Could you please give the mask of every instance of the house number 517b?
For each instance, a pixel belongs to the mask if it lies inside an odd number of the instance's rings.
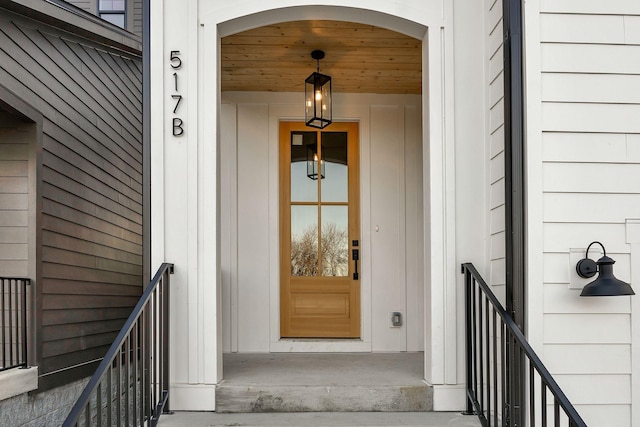
[[[180,51],[172,50],[170,53],[170,58],[169,62],[172,69],[174,70],[173,75],[173,86],[174,94],[171,95],[173,108],[172,127],[172,133],[175,138],[183,135],[185,130],[185,125],[183,119],[178,116],[179,112],[179,108],[183,98],[179,90],[179,77],[178,70],[180,70],[182,66],[182,61],[180,57]]]

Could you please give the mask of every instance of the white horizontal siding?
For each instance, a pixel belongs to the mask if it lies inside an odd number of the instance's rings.
[[[548,161],[571,162],[586,162],[591,163],[596,159],[605,163],[630,162],[636,163],[640,161],[640,135],[596,133],[556,132],[545,132],[542,137],[543,149],[543,160]]]
[[[619,104],[640,104],[640,82],[637,75],[613,74],[589,74],[567,73],[544,73],[542,77],[542,100],[549,102],[571,102]]]
[[[630,344],[630,315],[625,313],[621,314],[614,314],[610,313],[596,314],[589,313],[579,314],[569,313],[571,314],[546,314],[544,324],[545,340],[547,344]],[[600,366],[600,374],[604,372],[605,366]],[[556,369],[552,363],[549,370]]]
[[[640,45],[619,45],[545,43],[541,45],[541,67],[543,72],[603,73],[624,74],[640,74]]]
[[[636,0],[540,0],[540,75],[542,167],[543,273],[542,298],[544,350],[543,359],[588,425],[631,426],[631,374],[633,369],[631,320],[632,302],[629,297],[607,298],[580,298],[578,290],[569,289],[570,278],[575,268],[571,263],[570,248],[585,248],[593,239],[603,242],[609,255],[616,260],[616,277],[630,281],[631,257],[626,239],[626,218],[640,218],[640,62],[640,3]]]
[[[540,10],[543,12],[566,13],[617,15],[623,14],[632,15],[640,15],[640,3],[636,0],[582,0],[578,1],[574,0],[540,0]]]
[[[590,344],[575,345],[555,344],[544,346],[544,358],[551,358],[558,361],[554,364],[553,375],[568,374],[574,375],[579,374],[589,374],[596,375],[600,373],[600,369],[599,365],[604,361],[611,365],[610,374],[631,374],[631,346],[627,344],[596,345]]]

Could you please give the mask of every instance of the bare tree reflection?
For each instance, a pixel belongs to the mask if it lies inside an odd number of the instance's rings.
[[[348,276],[348,233],[346,229],[338,227],[336,223],[327,223],[323,226],[321,235],[322,267],[322,274],[325,276]],[[302,233],[292,236],[291,247],[291,276],[316,276],[319,274],[318,249],[318,235],[317,224],[309,227]]]

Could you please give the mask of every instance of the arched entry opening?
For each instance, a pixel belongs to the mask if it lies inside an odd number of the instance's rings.
[[[237,356],[232,354],[264,353],[271,363],[264,366],[255,356],[242,358],[242,366],[266,371],[282,360],[285,365],[298,365],[296,357],[272,353],[367,353],[400,352],[395,360],[387,356],[377,370],[390,370],[394,364],[406,367],[417,382],[424,379],[422,356],[424,349],[423,221],[422,186],[422,40],[373,25],[325,19],[289,21],[263,26],[222,37],[220,50],[221,110],[221,205],[230,207],[221,212],[222,323],[225,384],[217,390],[217,406],[227,411],[244,410],[242,406],[232,406],[242,397],[223,398],[229,384],[239,381]],[[322,73],[333,76],[333,123],[320,131],[304,126],[303,81],[316,67],[310,52],[321,48],[326,54],[320,65]],[[333,361],[357,364],[361,356],[305,357],[307,381],[314,381],[310,369],[334,372]],[[323,168],[319,179],[307,176],[305,145],[316,153]],[[344,272],[328,267],[330,254],[334,261],[344,258]],[[352,250],[359,250],[359,273],[356,279]],[[280,376],[302,375],[285,368]],[[306,403],[297,404],[315,410],[326,410]],[[361,365],[377,363],[370,356]],[[286,410],[279,402],[271,410]],[[244,380],[257,382],[269,375]],[[293,393],[280,392],[283,400]],[[392,321],[393,313],[399,313],[396,323]],[[245,398],[253,402],[261,396]]]
[[[190,124],[183,139],[165,143],[164,159],[171,158],[177,167],[164,161],[165,176],[178,176],[197,185],[188,187],[184,214],[177,209],[167,211],[166,222],[184,218],[185,230],[197,232],[198,240],[187,239],[181,252],[168,245],[155,255],[178,261],[184,257],[185,269],[176,270],[176,280],[186,283],[185,292],[175,296],[176,318],[174,330],[185,330],[185,336],[177,336],[178,359],[189,361],[185,366],[176,366],[176,388],[197,389],[190,384],[201,384],[213,395],[212,386],[222,379],[222,355],[224,348],[252,351],[251,345],[273,352],[288,351],[406,351],[409,337],[416,349],[425,349],[423,378],[433,384],[456,384],[457,361],[456,309],[454,233],[453,198],[453,144],[447,144],[454,123],[444,121],[445,111],[451,114],[452,101],[444,96],[452,84],[444,75],[451,65],[451,38],[445,39],[444,17],[452,13],[438,2],[417,2],[403,11],[388,11],[385,5],[375,4],[370,11],[347,5],[339,7],[300,6],[266,10],[260,7],[229,6],[224,9],[211,3],[201,4],[197,13],[165,4],[163,13],[193,25],[186,33],[165,32],[165,38],[180,46],[197,39],[197,49],[191,49],[181,57],[195,65],[182,70],[188,82],[185,122]],[[361,191],[369,200],[362,200],[361,219],[363,263],[361,275],[371,282],[362,286],[362,332],[358,340],[293,341],[283,341],[279,331],[278,278],[279,233],[278,218],[278,122],[302,120],[302,98],[300,93],[221,91],[223,38],[278,23],[311,20],[349,22],[387,29],[419,40],[421,52],[421,92],[417,94],[336,93],[334,119],[357,122],[360,128]],[[414,306],[422,322],[404,312],[405,325],[416,325],[414,333],[408,335],[390,327],[392,312],[403,310],[390,305],[377,311],[375,298],[391,300],[400,293],[392,286],[410,281],[422,284],[411,297],[404,292],[399,299]],[[398,259],[399,270],[373,275],[372,270],[384,265],[385,251]],[[253,295],[255,288],[241,286],[250,281],[240,277],[241,272],[268,284]],[[233,310],[236,303],[252,315],[261,314],[266,321],[256,321]],[[261,262],[239,266],[240,257],[223,257],[241,252],[249,260]],[[224,286],[227,274],[232,283],[236,273],[237,295]],[[178,240],[178,230],[167,229],[163,241]],[[377,294],[373,281],[375,275],[388,297]],[[388,337],[396,336],[406,341],[375,339],[378,332]],[[242,139],[248,143],[229,147],[224,141]],[[408,278],[407,257],[417,265]],[[222,277],[216,289],[211,288],[210,277]],[[407,196],[407,184],[412,185],[416,198]],[[403,141],[402,151],[388,141]],[[403,209],[389,214],[388,206]],[[313,62],[300,81],[315,68]],[[235,247],[230,233],[238,233]],[[246,189],[251,197],[239,198]],[[406,214],[410,210],[414,216],[408,222]],[[241,239],[249,243],[240,251]],[[227,190],[229,203],[222,203]],[[414,144],[408,153],[407,140]],[[173,82],[169,73],[164,82]],[[384,195],[393,195],[393,203]]]

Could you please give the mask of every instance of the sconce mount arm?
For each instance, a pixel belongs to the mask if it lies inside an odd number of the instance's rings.
[[[603,251],[603,256],[606,257],[606,250],[603,244],[598,241],[593,241],[595,242],[590,243],[586,251],[585,258],[579,261],[576,265],[576,271],[578,275],[583,278],[590,278],[594,276],[598,271],[596,262],[588,257],[588,253],[592,245],[596,244],[600,245]]]

